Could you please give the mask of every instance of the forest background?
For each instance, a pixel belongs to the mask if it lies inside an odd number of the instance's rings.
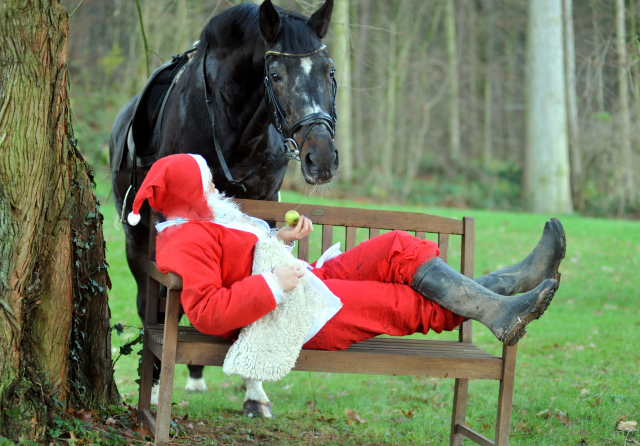
[[[527,128],[526,96],[528,2],[523,0],[352,0],[336,8],[330,33],[326,41],[338,72],[338,145],[341,162],[336,179],[325,193],[335,197],[353,196],[426,205],[519,210],[529,209],[523,179],[527,161]],[[640,194],[634,192],[639,179],[640,53],[637,24],[640,7],[637,0],[589,0],[574,2],[563,0],[567,107],[567,152],[570,156],[572,208],[582,214],[634,218],[640,217]],[[150,72],[197,41],[203,25],[213,16],[241,0],[90,0],[64,0],[70,19],[69,57],[75,132],[82,151],[101,178],[108,177],[108,137],[115,115],[127,99],[140,91]],[[279,0],[278,5],[308,14],[321,5],[321,1]],[[285,188],[307,190],[299,176],[289,175]]]

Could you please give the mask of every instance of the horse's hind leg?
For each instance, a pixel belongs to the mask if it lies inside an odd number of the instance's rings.
[[[147,285],[147,274],[148,270],[147,263],[149,232],[148,228],[142,225],[135,226],[131,226],[126,223],[123,226],[126,239],[126,256],[128,264],[137,285],[137,306],[138,314],[143,324],[145,320]],[[158,382],[160,374],[161,362],[158,358],[154,357],[153,378],[153,384],[151,402],[153,404],[157,404],[158,394]]]
[[[245,379],[243,377],[244,384],[246,389],[246,393],[243,408],[244,413],[249,417],[260,417],[271,418],[274,416],[272,411],[270,402],[265,392],[262,387],[262,382]]]
[[[190,372],[188,380],[184,390],[191,391],[204,391],[208,390],[205,381],[203,377],[203,372],[204,366],[196,365],[188,365],[189,372]]]

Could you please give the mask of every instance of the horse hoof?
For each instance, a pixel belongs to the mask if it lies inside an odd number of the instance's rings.
[[[159,383],[154,383],[151,390],[151,397],[150,404],[154,405],[158,405],[159,395]]]
[[[255,417],[258,418],[273,418],[274,416],[269,402],[263,403],[253,400],[246,400],[243,405],[243,411],[245,415],[251,418]]]
[[[196,379],[189,377],[187,383],[185,387],[185,390],[190,391],[207,391],[208,389],[203,378],[198,378]]]

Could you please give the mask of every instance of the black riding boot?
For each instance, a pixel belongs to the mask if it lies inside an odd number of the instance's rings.
[[[525,333],[525,328],[528,323],[540,317],[549,305],[558,286],[558,282],[553,279],[546,279],[530,292],[514,296],[505,296],[497,294],[480,285],[473,280],[459,273],[439,258],[435,258],[419,267],[413,279],[411,287],[427,298],[458,315],[478,321],[487,326],[498,339],[508,345],[514,345]]]
[[[551,278],[560,281],[559,266],[565,255],[566,249],[566,240],[563,227],[559,220],[553,218],[546,222],[541,240],[530,254],[522,261],[512,266],[504,268],[473,280],[493,292],[503,295],[511,295],[530,291],[540,284],[544,279]]]

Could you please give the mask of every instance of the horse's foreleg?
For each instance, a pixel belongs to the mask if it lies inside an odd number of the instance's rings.
[[[245,379],[243,377],[244,384],[246,389],[246,393],[243,408],[244,414],[250,417],[260,417],[271,418],[274,416],[272,411],[270,402],[262,386],[262,382]]]

